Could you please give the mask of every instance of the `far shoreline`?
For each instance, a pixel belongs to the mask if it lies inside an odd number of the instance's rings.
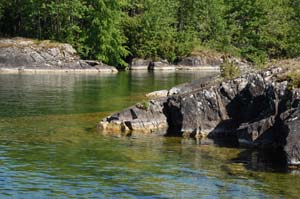
[[[110,73],[114,74],[118,73],[118,70],[104,69],[96,70],[98,69],[36,69],[18,68],[0,68],[0,74],[9,74],[26,73],[33,74],[38,73],[42,74],[45,73],[49,74],[50,73],[80,73],[85,74],[83,73],[93,74],[91,73],[98,74],[110,74]]]
[[[49,74],[50,73],[82,73],[82,74],[86,73],[91,74],[91,73],[98,74],[110,74],[110,73],[114,74],[124,70],[110,69],[90,69],[92,68],[86,69],[43,69],[39,68],[35,69],[29,68],[0,68],[0,74],[6,74],[27,73],[33,74],[37,73],[41,74],[45,73]],[[142,70],[129,70],[129,71],[134,73],[141,72],[149,72],[153,71],[154,72],[158,71],[161,72],[182,72],[197,71],[201,71],[205,72],[207,71],[216,72],[220,71],[220,67],[213,66],[201,67],[179,67],[181,66],[177,67],[173,70],[162,69],[150,70],[146,69]]]

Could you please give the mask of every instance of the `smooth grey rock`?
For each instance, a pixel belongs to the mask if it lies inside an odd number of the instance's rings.
[[[115,67],[103,64],[104,63],[100,63],[102,64],[96,65],[93,67],[98,70],[100,72],[118,72],[118,71]]]
[[[162,61],[155,62],[151,62],[149,66],[149,70],[176,70],[176,67],[173,65],[169,64],[166,60],[162,60]]]
[[[130,70],[148,70],[150,62],[150,60],[147,60],[139,58],[136,58],[132,60],[130,66]]]

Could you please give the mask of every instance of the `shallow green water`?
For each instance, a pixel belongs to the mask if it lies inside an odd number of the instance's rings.
[[[106,76],[62,74],[42,75],[20,75],[4,74],[0,75],[0,198],[298,198],[300,194],[300,174],[288,171],[267,157],[274,157],[267,154],[257,154],[260,152],[217,146],[207,140],[197,144],[195,140],[186,140],[178,138],[150,137],[123,138],[105,137],[94,129],[98,121],[112,112],[119,110],[142,100],[145,93],[155,90],[173,87],[171,86],[207,75],[193,72],[187,73],[123,73]]]

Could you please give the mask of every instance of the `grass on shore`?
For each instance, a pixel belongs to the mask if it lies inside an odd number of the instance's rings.
[[[300,59],[298,58],[294,59],[289,59],[279,60],[275,60],[269,63],[265,66],[265,68],[269,68],[273,66],[278,66],[282,68],[283,69],[282,73],[278,74],[277,77],[279,81],[288,81],[290,90],[291,89],[298,88],[300,88]]]

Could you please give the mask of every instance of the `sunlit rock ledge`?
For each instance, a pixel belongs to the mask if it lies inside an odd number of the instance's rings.
[[[29,39],[21,38],[0,38],[0,72],[4,73],[25,72],[37,73],[38,72],[45,72],[49,73],[56,72],[70,72],[109,73],[119,72],[115,67],[106,65],[100,62],[91,60],[82,60],[78,55],[75,50],[71,45],[67,44],[59,43],[48,41],[41,41]]]
[[[277,149],[283,149],[287,155],[287,164],[298,164],[300,160],[300,133],[298,130],[300,127],[300,111],[299,107],[300,97],[300,89],[290,89],[286,80],[282,80],[277,76],[289,69],[280,67],[274,67],[260,72],[253,72],[247,73],[236,79],[221,82],[216,80],[214,83],[203,83],[198,80],[188,84],[170,89],[166,97],[158,98],[145,102],[139,103],[120,112],[111,115],[99,122],[98,129],[102,132],[108,134],[118,134],[131,135],[136,132],[148,134],[155,134],[169,136],[200,137],[208,137],[214,139],[226,138],[232,141],[239,142],[241,146],[268,149],[272,148]]]

